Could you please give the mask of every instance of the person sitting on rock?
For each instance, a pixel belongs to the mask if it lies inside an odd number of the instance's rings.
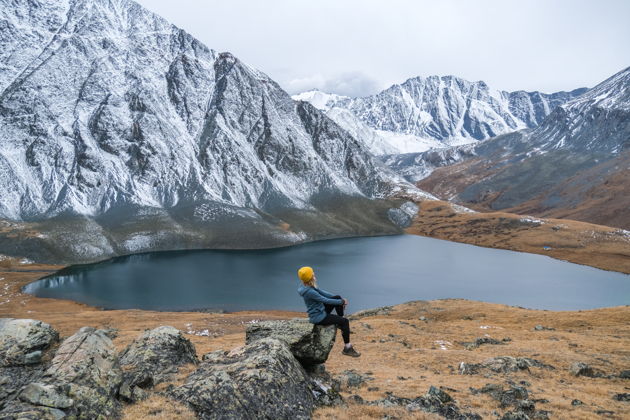
[[[341,354],[354,357],[359,357],[360,353],[356,351],[350,342],[350,333],[349,320],[343,316],[344,312],[344,308],[348,303],[347,299],[341,297],[317,288],[316,277],[311,267],[303,267],[298,270],[298,276],[303,284],[298,288],[298,292],[303,298],[306,305],[310,322],[317,325],[336,325],[341,329],[344,342],[344,348]],[[331,313],[334,309],[337,315]]]

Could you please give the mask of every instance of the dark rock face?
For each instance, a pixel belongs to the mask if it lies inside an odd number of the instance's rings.
[[[501,373],[514,372],[522,370],[529,370],[530,367],[535,367],[547,369],[554,369],[554,367],[543,363],[535,359],[518,357],[504,356],[488,359],[480,363],[469,363],[461,362],[459,368],[461,374],[476,374],[481,372],[487,370],[497,373]]]
[[[324,363],[326,361],[335,341],[336,331],[336,326],[323,326],[311,324],[308,320],[300,319],[294,319],[286,321],[266,321],[248,325],[246,332],[246,343],[249,344],[257,340],[268,337],[277,339],[286,343],[294,357],[299,360],[302,365],[306,367]]]
[[[134,387],[146,388],[168,379],[172,374],[177,372],[177,367],[186,364],[198,362],[193,344],[178,330],[169,326],[161,326],[152,330],[145,331],[120,354],[120,364],[124,374],[124,383],[120,392],[126,399],[134,400]]]
[[[630,393],[618,393],[612,398],[617,401],[622,401],[626,402],[630,401]]]
[[[0,367],[4,367],[36,364],[41,361],[42,351],[58,340],[58,333],[49,325],[40,321],[25,319],[15,319],[7,318],[5,319],[0,319]]]
[[[272,338],[261,338],[223,355],[217,352],[210,354],[195,372],[189,376],[184,384],[171,392],[173,397],[190,405],[201,419],[223,419],[230,418],[253,419],[265,418],[282,419],[310,419],[310,414],[316,403],[307,374],[292,354],[285,342]]]

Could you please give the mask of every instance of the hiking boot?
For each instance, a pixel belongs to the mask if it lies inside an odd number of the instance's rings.
[[[361,354],[354,349],[352,346],[348,348],[343,347],[345,348],[342,350],[342,354],[347,356],[356,357],[360,357]]]

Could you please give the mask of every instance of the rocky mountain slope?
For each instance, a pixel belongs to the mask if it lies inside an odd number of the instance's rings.
[[[0,21],[4,22],[0,38],[0,141],[0,218],[41,223],[41,230],[55,237],[48,245],[64,242],[63,228],[77,232],[63,252],[74,243],[84,244],[82,258],[165,247],[238,246],[249,234],[251,246],[266,246],[320,237],[365,233],[394,233],[398,228],[387,219],[388,204],[382,201],[393,192],[411,187],[379,164],[359,142],[310,104],[294,101],[275,82],[228,53],[216,53],[180,29],[130,0],[0,1]],[[357,205],[371,207],[374,213],[359,223],[352,222],[351,208]]]
[[[444,198],[476,206],[481,209],[512,210],[548,216],[567,216],[572,218],[626,228],[630,227],[630,216],[624,216],[627,208],[628,184],[622,181],[628,177],[630,163],[630,68],[627,68],[552,112],[539,127],[497,137],[465,150],[463,162],[436,170],[432,175],[417,184]],[[455,155],[458,151],[452,150],[450,154]]]
[[[475,142],[525,128],[535,127],[556,107],[584,92],[584,88],[568,92],[558,92],[550,94],[523,91],[509,92],[493,90],[483,81],[472,82],[453,76],[412,77],[400,85],[395,85],[375,95],[357,98],[352,98],[316,91],[310,91],[295,95],[293,99],[311,102],[315,106],[324,110],[342,126],[352,132],[357,132],[357,126],[363,124],[375,130],[375,134],[366,136],[368,145],[376,144],[370,138],[376,134],[381,137],[381,148],[371,147],[374,154],[396,154],[416,152],[458,144]],[[339,109],[350,111],[349,115],[340,113]],[[407,136],[406,142],[399,136]]]

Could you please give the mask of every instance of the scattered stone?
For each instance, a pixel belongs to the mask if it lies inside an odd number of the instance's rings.
[[[597,371],[587,364],[582,362],[575,362],[569,367],[569,371],[572,375],[577,376],[583,376],[592,378],[601,376],[601,373]]]
[[[388,315],[392,312],[393,308],[392,306],[385,306],[376,308],[360,311],[353,314],[348,319],[354,320],[366,317],[384,315]]]
[[[528,390],[524,387],[511,385],[507,390],[500,384],[487,384],[479,390],[471,389],[472,394],[481,393],[486,393],[499,402],[502,407],[512,406],[516,406],[520,401],[527,400],[529,396]]]
[[[147,388],[169,379],[178,371],[178,367],[190,363],[194,364],[198,363],[194,345],[176,328],[168,326],[161,326],[152,330],[147,330],[131,343],[120,355],[120,364],[124,374],[125,398],[132,401],[131,397],[135,387]]]
[[[477,348],[483,345],[489,344],[490,345],[503,345],[507,343],[512,341],[510,337],[501,339],[503,340],[499,340],[489,337],[481,337],[476,339],[472,342],[463,342],[462,345],[468,350],[472,350]]]
[[[619,377],[623,379],[630,379],[630,370],[624,370],[620,372]]]
[[[429,391],[428,389],[427,395],[430,396],[437,398],[441,403],[445,404],[453,401],[453,398],[447,393],[441,389],[437,388],[434,386],[430,386]]]
[[[599,409],[601,410],[596,410],[595,413],[599,415],[611,416],[614,415],[614,411]]]
[[[501,420],[530,420],[530,417],[524,413],[519,411],[515,412],[509,411],[504,414],[501,418]]]
[[[532,329],[535,331],[555,331],[555,328],[543,326],[544,325],[537,325]]]
[[[630,393],[619,393],[614,396],[613,399],[617,401],[622,401],[626,402],[630,401]]]
[[[221,358],[215,357],[202,363],[199,368],[188,377],[183,385],[169,392],[175,399],[188,403],[202,419],[246,418],[276,418],[309,419],[316,404],[316,399],[323,392],[327,395],[330,390],[314,389],[313,382],[291,352],[286,342],[273,338],[262,338],[251,341],[245,346],[232,350]]]
[[[378,391],[380,390],[380,388],[376,386],[372,386],[374,387],[368,387],[367,390],[371,392]]]
[[[347,401],[357,404],[364,404],[365,402],[363,398],[358,395],[354,395],[354,394],[347,398]]]
[[[574,406],[578,406],[583,405],[583,402],[582,401],[578,399],[574,399],[573,401],[572,399],[571,405]]]
[[[5,367],[27,365],[41,363],[42,351],[46,349],[59,338],[58,333],[50,325],[40,321],[29,319],[0,318],[0,367]]]
[[[341,375],[336,378],[340,383],[342,389],[345,389],[355,387],[359,387],[363,384],[368,381],[373,380],[368,374],[362,374],[353,369],[349,370],[346,370],[341,373]]]
[[[485,360],[486,361],[479,363],[469,363],[461,362],[459,368],[460,374],[468,374],[470,375],[479,373],[484,370],[489,370],[496,373],[504,373],[525,370],[529,371],[529,367],[535,367],[552,370],[555,369],[553,366],[545,364],[535,359],[521,357],[501,356]]]
[[[418,319],[421,321],[427,322],[429,320],[424,316],[420,316]]]
[[[368,402],[365,404],[383,407],[404,407],[407,411],[412,412],[421,411],[438,414],[448,419],[462,419],[481,420],[481,416],[477,414],[468,412],[462,412],[450,395],[436,387],[431,386],[428,392],[423,396],[411,398],[398,397],[389,392],[386,398]]]
[[[326,326],[314,325],[305,319],[294,319],[287,321],[266,321],[248,325],[246,332],[246,343],[249,344],[257,340],[270,337],[283,341],[288,345],[291,352],[305,367],[312,365],[324,363],[326,361],[335,341],[336,329],[334,325]]]

